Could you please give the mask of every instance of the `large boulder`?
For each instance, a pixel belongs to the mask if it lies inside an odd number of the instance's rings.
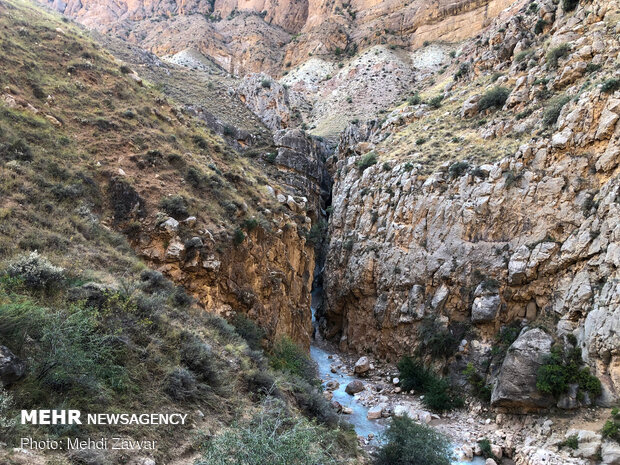
[[[355,364],[354,368],[354,372],[357,374],[363,374],[369,371],[370,367],[370,362],[368,358],[369,357],[363,356],[359,358]]]
[[[26,370],[25,363],[15,355],[5,346],[0,346],[0,381],[4,387],[17,381],[23,377]]]
[[[602,444],[601,455],[602,465],[620,465],[620,446],[616,442],[607,441]]]
[[[348,394],[353,395],[364,390],[364,385],[362,381],[358,380],[353,380],[346,386],[345,391]]]
[[[553,404],[554,400],[551,396],[540,393],[536,387],[537,373],[545,358],[549,355],[553,340],[551,336],[541,329],[536,328],[523,332],[510,347],[501,367],[500,372],[492,393],[491,403],[492,407],[521,413],[535,411],[549,407]]]

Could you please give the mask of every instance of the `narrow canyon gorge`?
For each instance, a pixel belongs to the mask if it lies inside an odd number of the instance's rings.
[[[275,464],[554,465],[620,465],[620,2],[616,0],[385,0],[207,0],[151,2],[143,0],[0,0],[0,199],[0,425],[6,424],[0,464],[156,465]],[[153,428],[160,445],[156,452],[36,451],[15,444],[20,436],[62,439],[103,434],[96,429],[56,425],[49,430],[16,421],[17,411],[24,409],[64,408],[185,412],[192,419],[179,430]],[[127,428],[124,434],[133,439],[150,437],[143,430]],[[269,442],[281,435],[294,442]]]

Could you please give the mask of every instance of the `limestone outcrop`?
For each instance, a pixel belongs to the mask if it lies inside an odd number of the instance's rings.
[[[509,349],[501,367],[492,395],[491,404],[494,407],[508,410],[513,409],[521,412],[550,407],[553,403],[553,397],[543,395],[536,389],[536,375],[539,368],[550,353],[553,337],[540,329],[536,328],[522,333]]]
[[[456,329],[463,325],[474,328],[476,341],[457,341],[455,348],[467,361],[489,360],[498,333],[508,325],[543,325],[554,340],[574,336],[586,362],[603,383],[605,393],[596,401],[607,405],[620,395],[617,333],[619,288],[618,255],[620,131],[615,66],[620,48],[617,39],[616,3],[594,2],[569,13],[555,10],[551,3],[543,2],[535,14],[524,9],[505,24],[492,26],[472,48],[462,47],[463,61],[452,82],[445,84],[441,108],[434,110],[424,103],[410,102],[387,114],[381,121],[353,122],[342,134],[333,167],[334,185],[325,276],[327,307],[320,325],[326,336],[340,343],[340,348],[360,353],[370,351],[390,359],[413,353],[422,341],[420,330],[427,321],[456,338],[463,334]],[[502,85],[510,91],[503,108],[485,110],[479,128],[466,129],[475,98]],[[500,156],[478,156],[469,134],[512,148]],[[586,55],[600,72],[597,83],[584,87],[587,76],[573,72]],[[532,32],[536,23],[548,20],[549,49],[538,48],[540,37]],[[479,89],[469,83],[494,72],[497,80]],[[520,402],[518,394],[502,396],[498,390],[494,404]],[[486,375],[488,381],[502,377],[500,366],[492,362]],[[507,368],[521,362],[507,359]]]

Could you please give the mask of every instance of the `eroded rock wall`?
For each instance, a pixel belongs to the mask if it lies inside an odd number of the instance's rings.
[[[541,109],[524,125],[537,134],[511,155],[487,164],[447,161],[429,175],[422,164],[415,163],[415,153],[410,162],[390,160],[390,144],[380,144],[413,121],[428,116],[427,110],[406,107],[388,116],[383,124],[352,125],[343,133],[334,170],[333,214],[330,219],[330,242],[325,277],[328,308],[322,325],[326,335],[338,341],[342,349],[360,353],[370,351],[389,358],[414,353],[420,341],[419,327],[425,318],[433,318],[446,328],[457,322],[472,326],[475,335],[459,349],[471,359],[490,353],[500,327],[515,322],[546,327],[555,339],[574,334],[587,362],[604,384],[603,404],[618,398],[620,392],[618,350],[614,327],[618,324],[620,209],[620,157],[619,92],[602,91],[601,85],[581,87],[583,74],[571,72],[585,59],[603,66],[613,63],[619,51],[612,6],[597,1],[569,16],[565,12],[551,29],[551,46],[562,44],[570,37],[574,44],[555,68],[550,66],[542,50],[538,56],[540,65],[524,70],[515,59],[507,62],[501,46],[479,52],[472,59],[473,68],[484,65],[505,71],[501,82],[511,90],[504,111],[519,101],[520,109],[536,98],[534,88],[543,77],[549,89],[564,90],[574,98],[567,102],[550,131],[540,129]],[[513,41],[505,27],[496,30],[511,53],[535,43],[525,34]],[[358,165],[362,155],[376,148],[387,157],[363,170]],[[457,100],[462,93],[452,84],[446,87],[446,94]],[[519,123],[504,120],[498,124],[512,132]],[[481,129],[482,138],[494,139],[496,133]],[[583,20],[593,25],[583,29]],[[431,118],[426,130],[433,131]]]
[[[207,0],[154,2],[142,0],[136,2],[100,0],[92,1],[67,0],[52,0],[43,2],[86,25],[104,32],[114,32],[159,54],[171,54],[193,47],[212,57],[229,72],[239,75],[262,71],[280,75],[285,68],[303,63],[308,60],[309,55],[331,55],[338,49],[347,51],[376,44],[420,47],[425,41],[444,41],[453,42],[474,36],[515,0],[463,0],[456,2],[447,0],[431,3],[421,1],[407,2],[400,0],[381,1],[356,0],[349,2],[327,2],[323,0],[284,1],[256,0],[240,2],[236,0]]]

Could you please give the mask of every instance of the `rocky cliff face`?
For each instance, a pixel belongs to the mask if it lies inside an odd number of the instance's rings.
[[[618,175],[620,137],[616,61],[619,52],[616,3],[592,2],[571,13],[558,10],[552,3],[541,3],[535,15],[524,9],[508,23],[494,26],[470,49],[464,48],[456,77],[433,88],[443,90],[444,106],[436,111],[424,104],[404,105],[382,121],[352,126],[343,133],[333,171],[335,180],[326,277],[327,310],[323,325],[327,335],[339,341],[342,348],[358,352],[373,351],[387,357],[411,353],[423,342],[423,328],[428,319],[459,339],[458,356],[477,363],[482,359],[489,361],[496,334],[506,325],[519,321],[522,327],[543,326],[556,340],[575,336],[586,360],[605,386],[602,402],[614,401],[620,393],[620,369],[614,328],[618,325],[620,190]],[[498,110],[476,103],[497,84],[508,90]],[[506,156],[480,155],[489,139],[498,147],[508,147]],[[510,377],[511,367],[490,366],[489,376]],[[448,137],[439,137],[444,146],[434,145],[434,135],[448,129],[455,145],[453,150]],[[536,23],[548,30],[547,40],[532,32]],[[471,130],[468,115],[485,116]],[[441,152],[455,154],[441,164]],[[471,328],[469,333],[456,331],[460,324]],[[557,121],[548,122],[554,104]],[[495,392],[496,405],[501,405],[502,392]],[[551,97],[564,98],[560,106]]]
[[[307,347],[311,339],[310,296],[314,267],[314,252],[312,244],[308,244],[304,236],[305,223],[298,226],[286,215],[281,215],[271,223],[243,233],[246,237],[232,248],[228,247],[231,239],[225,235],[215,236],[192,219],[180,223],[171,218],[158,225],[152,234],[143,234],[136,244],[140,253],[152,267],[164,273],[177,283],[183,286],[211,312],[230,318],[237,312],[245,315],[261,324],[271,341],[284,335]]]
[[[229,72],[240,75],[261,70],[280,75],[284,69],[307,61],[309,55],[331,56],[335,53],[347,53],[376,44],[419,47],[426,41],[457,41],[474,36],[514,0],[463,0],[456,2],[445,0],[432,3],[417,1],[411,3],[394,0],[384,2],[357,0],[348,2],[304,1],[288,1],[256,0],[240,2],[236,0],[209,0],[185,2],[176,1],[160,2],[140,1],[132,2],[52,0],[44,2],[86,25],[104,32],[114,32],[159,54],[177,53],[191,46],[212,57]]]

